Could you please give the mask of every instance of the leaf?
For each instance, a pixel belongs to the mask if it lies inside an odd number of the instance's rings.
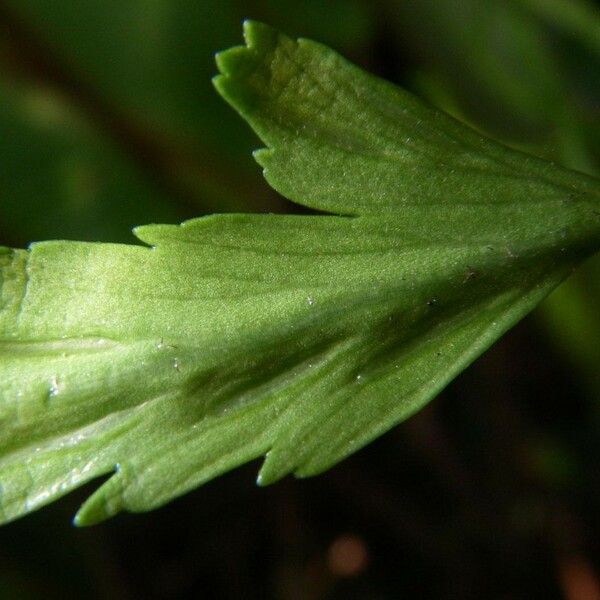
[[[12,520],[47,503],[94,477],[113,472],[75,516],[77,525],[93,524],[122,510],[149,510],[240,464],[265,454],[258,483],[270,483],[290,472],[300,476],[318,474],[415,412],[531,308],[600,243],[599,186],[595,180],[507,149],[482,137],[395,87],[366,74],[323,46],[303,39],[296,42],[263,25],[251,22],[245,24],[246,46],[220,53],[216,86],[224,97],[246,118],[268,146],[256,155],[271,185],[298,202],[333,214],[315,216],[221,215],[189,221],[180,226],[148,225],[134,231],[145,246],[59,242],[34,243],[28,251],[5,249],[0,256],[0,471],[2,520]]]

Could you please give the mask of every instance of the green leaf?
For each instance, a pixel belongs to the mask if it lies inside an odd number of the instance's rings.
[[[271,185],[299,203],[334,214],[314,216],[226,215],[201,218],[179,225],[148,225],[134,232],[147,246],[54,242],[35,243],[28,251],[5,249],[0,255],[0,515],[6,522],[41,506],[98,475],[114,473],[79,509],[76,524],[93,524],[122,510],[147,511],[250,459],[266,455],[258,480],[265,485],[291,472],[303,477],[321,472],[415,412],[531,308],[600,243],[599,182],[494,144],[389,84],[369,76],[324,46],[304,40],[294,41],[259,23],[245,23],[246,46],[220,53],[217,89],[247,119],[268,146],[256,155]]]

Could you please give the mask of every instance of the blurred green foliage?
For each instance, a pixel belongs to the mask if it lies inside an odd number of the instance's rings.
[[[589,0],[337,0],[333,1],[135,0],[128,2],[89,0],[4,0],[0,5],[0,240],[13,246],[48,237],[131,242],[130,227],[145,222],[171,222],[212,211],[286,211],[289,205],[267,189],[249,154],[257,140],[212,90],[213,52],[238,42],[241,19],[258,18],[292,34],[319,39],[366,67],[403,84],[457,116],[502,141],[591,174],[600,173],[600,20],[598,4]],[[476,462],[477,439],[496,449],[479,479],[492,478],[487,493],[497,501],[506,493],[492,482],[501,480],[501,465],[516,463],[543,488],[540,493],[513,494],[516,517],[509,539],[523,542],[518,550],[503,548],[499,530],[493,535],[473,513],[467,527],[479,542],[498,536],[477,554],[479,569],[496,560],[499,566],[484,570],[490,581],[514,597],[558,598],[563,579],[553,575],[544,585],[549,563],[524,532],[536,527],[548,504],[569,503],[569,516],[581,525],[571,541],[575,552],[586,550],[597,569],[600,552],[596,542],[578,544],[580,539],[600,539],[598,518],[600,405],[599,350],[600,261],[596,258],[552,295],[535,315],[545,334],[532,352],[543,356],[543,342],[553,341],[563,370],[576,372],[560,390],[564,409],[549,388],[537,404],[514,389],[503,393],[494,360],[502,360],[502,347],[466,381],[475,390],[487,376],[499,397],[477,423],[462,424],[464,455]],[[66,509],[62,504],[2,531],[0,589],[4,598],[79,597],[93,585],[96,597],[140,597],[134,582],[156,581],[147,573],[120,574],[118,564],[131,564],[109,545],[127,541],[115,533],[118,526],[143,535],[125,520],[101,534],[59,532],[56,527],[79,501],[76,497]],[[409,562],[415,575],[398,575],[398,565],[389,559],[378,562],[372,579],[349,587],[314,585],[313,598],[396,597],[417,581],[445,597],[423,574],[425,562]],[[510,401],[533,402],[541,428],[548,421],[542,444],[527,437],[506,413]],[[267,587],[277,597],[294,598],[290,589],[312,579],[298,575],[297,561],[287,556],[283,575],[273,575],[271,563],[255,568],[264,577],[294,582]],[[144,589],[146,597],[186,597],[180,589],[202,590],[202,584],[174,585],[185,577],[174,568],[170,586]],[[209,521],[240,512],[225,508],[210,490],[201,497],[220,510],[201,509],[201,517]],[[455,534],[443,558],[454,565],[454,584],[461,564],[469,564]],[[498,589],[476,587],[477,576],[461,574],[478,597],[498,597]],[[252,504],[259,497],[243,495],[251,477],[241,486],[228,479],[218,490],[234,491]],[[171,523],[186,506],[191,516],[196,509],[192,498],[163,513]],[[448,530],[435,530],[434,562]],[[225,597],[233,582],[220,582],[213,597]],[[422,536],[414,547],[427,548],[427,527],[420,527]],[[478,408],[458,382],[462,403]],[[495,434],[490,417],[512,429]],[[420,474],[402,485],[422,490]],[[387,479],[396,478],[403,467],[395,460]],[[248,597],[266,597],[264,581]],[[312,538],[321,541],[334,531],[326,529]],[[205,558],[219,553],[194,546]],[[448,518],[436,502],[428,509]],[[554,497],[543,487],[557,488],[564,490]],[[451,432],[457,429],[451,418],[443,422]],[[513,576],[507,566],[516,551]],[[349,490],[343,500],[358,502]],[[142,526],[161,528],[155,519]],[[387,449],[385,440],[373,452]],[[420,429],[417,439],[430,439]],[[479,539],[474,530],[486,530]]]
[[[0,183],[7,202],[0,207],[0,223],[8,240],[23,241],[58,237],[105,241],[130,241],[129,230],[137,224],[149,222],[173,222],[212,211],[281,211],[289,206],[268,189],[250,158],[255,139],[213,90],[211,79],[215,71],[213,54],[239,37],[240,22],[246,13],[234,2],[172,0],[119,2],[63,0],[59,3],[37,0],[15,1],[0,6],[0,64],[4,64],[3,95],[0,117],[3,173]],[[368,40],[369,19],[359,1],[327,3],[313,2],[303,8],[292,3],[268,2],[256,10],[271,22],[294,25],[291,29],[355,51]],[[28,176],[25,184],[14,165]]]

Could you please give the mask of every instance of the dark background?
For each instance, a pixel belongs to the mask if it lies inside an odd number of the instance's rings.
[[[322,476],[300,482],[290,478],[263,490],[255,486],[256,462],[230,473],[150,514],[121,516],[94,528],[76,530],[69,520],[97,482],[30,516],[0,529],[0,599],[130,598],[343,599],[459,598],[595,600],[600,597],[600,314],[600,261],[590,262],[454,382],[423,411]],[[600,173],[600,8],[588,0],[333,0],[329,1],[259,0],[0,0],[0,243],[22,247],[35,240],[56,238],[132,242],[131,226],[151,222],[173,222],[215,211],[298,212],[267,187],[249,152],[260,144],[250,130],[212,90],[213,52],[241,42],[241,21],[245,16],[265,21],[291,34],[320,40],[369,70],[398,83],[497,139],[593,175]]]

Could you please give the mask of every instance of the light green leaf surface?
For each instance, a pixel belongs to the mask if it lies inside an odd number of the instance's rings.
[[[246,45],[219,54],[218,90],[250,123],[268,146],[256,155],[271,185],[295,201],[333,214],[314,216],[225,215],[201,218],[179,226],[153,225],[137,228],[136,235],[147,247],[53,241],[35,244],[27,251],[5,249],[0,256],[0,515],[6,522],[41,506],[98,475],[115,472],[86,502],[76,517],[77,524],[93,524],[122,510],[147,511],[248,460],[265,455],[258,482],[267,484],[290,472],[303,477],[321,472],[415,412],[531,308],[600,243],[599,182],[494,144],[389,84],[364,73],[324,46],[306,40],[294,41],[261,24],[246,23]]]

